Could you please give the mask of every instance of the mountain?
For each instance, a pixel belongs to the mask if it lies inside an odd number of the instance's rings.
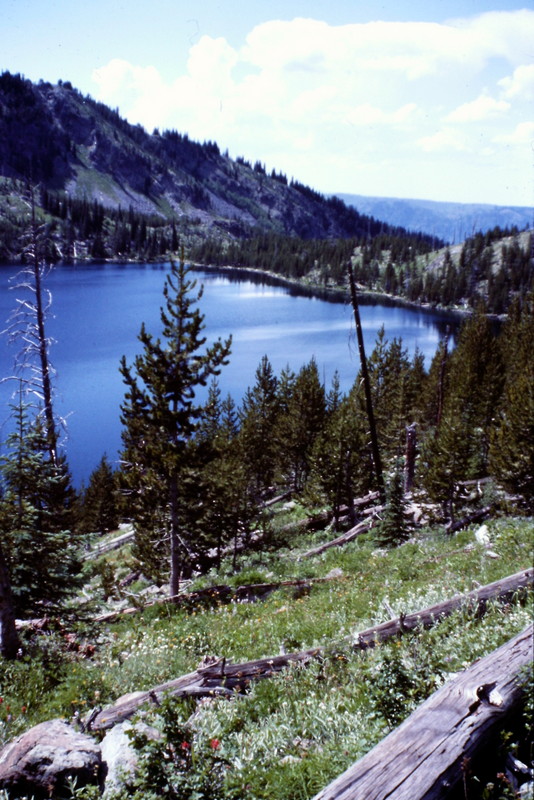
[[[364,196],[356,194],[337,194],[338,197],[361,213],[384,221],[393,226],[400,226],[414,232],[423,232],[452,244],[461,242],[477,232],[486,232],[496,227],[525,229],[533,226],[534,218],[534,209],[530,207],[502,206],[483,204],[468,204],[422,200]]]
[[[118,112],[80,93],[67,81],[54,85],[45,82],[33,83],[21,76],[4,72],[0,77],[0,174],[4,179],[4,196],[16,180],[39,184],[42,190],[75,200],[98,204],[105,208],[152,215],[177,224],[181,235],[237,238],[248,235],[253,229],[306,238],[335,238],[379,233],[384,228],[334,197],[327,198],[317,192],[274,171],[268,174],[260,161],[252,165],[241,158],[233,160],[213,142],[198,143],[175,131],[147,133],[140,125],[135,126],[122,119]]]

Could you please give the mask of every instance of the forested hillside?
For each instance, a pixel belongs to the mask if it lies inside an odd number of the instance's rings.
[[[458,247],[433,251],[433,240],[382,224],[281,176],[221,155],[215,143],[197,144],[174,132],[148,134],[66,85],[35,84],[5,72],[0,78],[1,256],[22,261],[8,335],[17,346],[11,432],[2,446],[0,462],[0,744],[0,789],[10,798],[97,799],[106,778],[109,797],[175,800],[308,800],[391,731],[432,692],[460,684],[462,672],[518,634],[528,657],[534,490],[534,306],[531,234],[513,229],[476,234]],[[433,305],[459,306],[468,311],[454,347],[445,335],[429,365],[381,328],[370,353],[360,340],[360,370],[346,395],[336,377],[326,386],[312,357],[299,370],[276,373],[265,353],[241,402],[222,396],[217,378],[232,356],[232,338],[207,343],[200,290],[187,264],[190,260],[258,268],[329,291],[349,291],[359,336],[358,287]],[[158,336],[141,324],[136,357],[116,364],[124,383],[120,468],[114,471],[105,455],[81,492],[73,490],[64,444],[64,421],[58,419],[48,328],[47,270],[53,261],[83,258],[164,258],[182,251],[166,273]],[[460,717],[474,741],[490,722],[506,721],[504,736],[482,763],[460,755],[448,769],[449,793],[437,773],[441,797],[454,800],[453,788],[475,800],[499,800],[530,780],[526,678],[521,667],[509,675],[501,657],[499,671],[456,693]],[[128,755],[129,773],[122,772],[99,740],[112,725]],[[460,725],[447,705],[443,735]],[[91,754],[90,766],[79,766],[83,747]],[[128,734],[128,720],[137,710],[136,728]],[[487,311],[507,315],[498,325]]]
[[[192,259],[203,264],[228,265],[261,269],[308,285],[319,291],[347,289],[347,265],[352,264],[356,281],[362,289],[433,306],[454,307],[473,309],[482,301],[488,313],[504,314],[514,298],[521,298],[534,290],[534,246],[532,232],[495,228],[483,234],[477,233],[458,246],[433,251],[430,237],[400,235],[396,232],[384,232],[380,229],[367,237],[330,241],[307,241],[293,237],[281,237],[274,234],[263,234],[244,241],[235,241],[223,246],[208,238],[191,248]]]
[[[216,142],[194,143],[186,134],[170,131],[147,133],[142,127],[129,124],[117,112],[81,94],[67,82],[56,85],[45,83],[34,84],[19,75],[0,74],[0,176],[4,176],[0,209],[5,213],[3,258],[14,252],[5,238],[18,221],[21,181],[39,185],[48,194],[43,197],[43,206],[59,226],[65,257],[69,255],[68,243],[75,238],[89,239],[89,255],[116,257],[161,255],[166,252],[163,242],[149,246],[132,231],[130,215],[141,214],[160,221],[160,225],[177,226],[181,235],[194,240],[208,233],[220,240],[250,236],[254,229],[307,238],[330,238],[363,235],[376,223],[336,198],[329,198],[274,170],[269,174],[260,162],[253,163],[221,153]],[[80,212],[84,215],[85,226],[78,227]],[[85,203],[85,211],[80,211],[79,203]]]

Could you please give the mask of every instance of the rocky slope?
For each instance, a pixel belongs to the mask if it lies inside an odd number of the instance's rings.
[[[254,228],[309,238],[326,238],[365,235],[369,228],[369,220],[337,198],[328,198],[275,172],[268,174],[261,163],[251,165],[242,159],[232,160],[213,142],[197,143],[174,131],[148,133],[140,126],[130,125],[115,111],[87,96],[83,96],[67,82],[34,84],[20,76],[4,72],[0,77],[0,177],[37,183],[49,191],[67,192],[70,197],[95,201],[108,208],[122,208],[188,223],[222,236],[240,237]]]

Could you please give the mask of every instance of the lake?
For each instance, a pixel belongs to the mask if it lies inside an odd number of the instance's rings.
[[[54,266],[44,283],[54,297],[47,325],[48,335],[56,339],[49,354],[55,369],[56,412],[67,420],[66,448],[75,486],[86,480],[105,452],[113,463],[120,448],[120,406],[125,390],[117,367],[123,354],[131,364],[140,347],[137,337],[142,321],[154,335],[160,332],[159,310],[163,300],[162,291],[168,265],[140,264],[88,264],[72,266]],[[277,375],[287,364],[296,372],[314,356],[327,389],[337,368],[344,392],[350,388],[360,366],[350,303],[327,301],[242,271],[198,270],[191,274],[205,287],[200,307],[205,316],[207,341],[233,336],[231,361],[218,378],[223,395],[230,393],[238,403],[249,385],[254,383],[255,371],[263,355],[267,354]],[[448,324],[457,325],[449,315],[362,300],[361,314],[367,353],[371,352],[379,327],[384,324],[387,339],[401,338],[410,355],[418,348],[424,354],[427,367]],[[4,327],[20,293],[8,288],[17,268],[0,265],[0,327]],[[0,384],[0,441],[5,441],[9,425],[9,406],[15,383]],[[12,374],[15,349],[3,334],[0,341],[0,370],[3,377]]]

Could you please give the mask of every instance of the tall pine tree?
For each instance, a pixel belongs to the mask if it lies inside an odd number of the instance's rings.
[[[144,498],[157,505],[149,512],[158,515],[160,529],[154,532],[154,539],[167,538],[170,554],[170,596],[178,594],[182,572],[188,568],[194,546],[194,533],[184,527],[182,520],[183,496],[181,484],[187,464],[186,453],[202,412],[202,406],[195,395],[228,361],[231,339],[223,342],[219,339],[211,347],[205,347],[204,318],[197,305],[202,295],[202,289],[196,291],[196,281],[191,279],[183,259],[177,264],[173,262],[163,290],[165,305],[161,308],[162,338],[154,339],[142,324],[139,336],[143,349],[130,367],[122,357],[120,370],[127,388],[124,401],[121,407],[123,426],[123,455],[125,482],[131,492],[132,512],[138,518],[144,515],[146,525],[147,506]]]

